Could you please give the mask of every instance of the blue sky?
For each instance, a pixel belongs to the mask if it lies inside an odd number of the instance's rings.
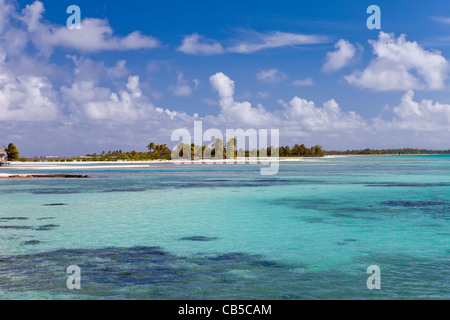
[[[448,79],[450,51],[450,6],[443,1],[243,1],[28,1],[0,0],[0,127],[0,144],[15,143],[24,156],[45,155],[78,155],[110,149],[141,150],[151,141],[173,144],[170,140],[172,131],[179,128],[193,129],[193,120],[203,120],[204,128],[279,128],[282,144],[319,144],[329,149],[408,147],[450,148],[450,100]],[[74,3],[81,8],[81,30],[68,30],[66,8]],[[368,30],[366,8],[373,3],[381,8],[381,30]]]

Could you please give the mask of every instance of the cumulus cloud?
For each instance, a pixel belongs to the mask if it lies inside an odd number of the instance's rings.
[[[77,30],[70,30],[65,26],[60,26],[54,25],[42,19],[42,15],[45,10],[43,3],[39,1],[35,1],[23,9],[19,19],[26,25],[30,39],[34,44],[37,49],[46,54],[50,55],[56,47],[62,47],[67,49],[71,49],[83,52],[96,52],[106,50],[112,50],[121,51],[125,50],[148,49],[156,48],[160,46],[159,40],[150,36],[143,35],[140,31],[135,31],[124,37],[115,36],[112,28],[106,20],[90,18],[83,19],[81,22],[81,29]]]
[[[196,33],[195,34],[184,36],[182,43],[177,50],[184,53],[194,55],[209,55],[220,54],[224,53],[224,49],[220,43],[214,40],[205,39],[204,37]]]
[[[424,131],[433,131],[450,132],[450,104],[444,104],[430,100],[423,100],[419,102],[414,101],[414,92],[409,89],[403,96],[399,105],[393,108],[393,111],[396,117],[393,119],[392,123],[399,128],[403,129],[412,130],[417,132]]]
[[[372,119],[370,126],[374,133],[374,140],[378,144],[384,147],[413,147],[431,149],[448,149],[448,142],[450,138],[450,105],[436,101],[426,99],[419,101],[414,101],[414,91],[408,90],[402,97],[399,104],[392,108],[392,117],[388,119],[384,119],[380,116]]]
[[[4,27],[8,24],[10,17],[14,12],[15,11],[13,6],[9,1],[5,0],[0,0],[0,9],[1,7],[0,14],[0,33],[3,31]]]
[[[339,70],[349,65],[352,61],[356,54],[356,47],[347,40],[341,39],[335,45],[336,51],[328,52],[326,57],[326,61],[322,68],[323,72],[334,72]]]
[[[126,66],[126,60],[119,60],[114,66],[110,67],[105,65],[104,61],[95,61],[89,58],[72,55],[67,55],[66,57],[71,60],[72,60],[75,66],[74,73],[76,80],[94,80],[105,79],[109,80],[114,79],[118,79],[127,76],[130,72]]]
[[[0,47],[0,121],[48,121],[56,119],[59,115],[59,112],[56,101],[56,94],[49,80],[45,77],[40,77],[32,75],[22,75],[18,76],[6,69],[5,62],[6,56]]]
[[[274,84],[279,83],[283,81],[287,78],[287,75],[277,69],[273,68],[274,69],[263,70],[257,73],[256,77],[259,81],[267,83]]]
[[[237,128],[242,126],[248,128],[279,128],[281,135],[285,140],[294,143],[301,141],[305,143],[317,143],[334,148],[348,148],[349,144],[363,148],[370,147],[374,148],[391,147],[428,147],[433,146],[443,148],[448,148],[448,140],[450,133],[450,105],[426,100],[419,102],[413,101],[414,94],[411,90],[406,92],[398,105],[392,108],[392,115],[390,119],[383,119],[379,116],[372,119],[366,119],[353,111],[345,111],[334,98],[327,101],[318,107],[315,102],[296,96],[288,102],[279,99],[279,104],[285,108],[270,111],[259,104],[255,107],[248,101],[237,102],[234,95],[236,83],[223,73],[217,73],[210,78],[211,86],[219,93],[220,114],[216,117],[207,117],[210,123],[219,124],[228,128]]]
[[[234,81],[224,74],[220,72],[210,77],[210,82],[214,90],[218,91],[219,97],[219,103],[221,107],[222,114],[229,120],[234,120],[242,124],[259,126],[261,125],[273,123],[273,119],[267,111],[260,105],[256,108],[252,107],[250,102],[245,101],[243,102],[238,102],[234,100]]]
[[[193,89],[189,83],[184,77],[183,73],[179,72],[177,78],[177,84],[173,86],[170,86],[169,89],[175,96],[189,96],[193,93]],[[194,79],[193,83],[195,89],[199,84],[198,79]]]
[[[100,87],[93,81],[76,81],[69,87],[63,86],[61,89],[65,99],[69,104],[74,115],[80,118],[92,120],[114,120],[118,121],[131,120],[137,120],[149,116],[150,112],[154,110],[153,105],[148,102],[142,95],[139,85],[139,76],[130,76],[126,85],[126,89],[123,89],[117,92],[113,92],[108,88]]]
[[[413,89],[433,89],[442,88],[447,75],[447,62],[439,52],[426,50],[402,36],[397,38],[392,35],[380,33],[379,40],[370,42],[376,56],[363,71],[356,72],[346,78],[351,84],[374,90],[407,90],[398,105],[383,114],[386,118],[366,119],[332,99],[325,101],[312,101],[296,96],[275,106],[250,103],[251,98],[261,99],[270,96],[264,91],[236,97],[235,82],[223,73],[216,73],[209,78],[212,88],[218,95],[217,99],[204,98],[204,104],[208,106],[201,118],[196,114],[190,115],[171,107],[155,105],[150,99],[155,93],[141,76],[131,73],[122,57],[114,62],[103,63],[83,54],[105,50],[126,50],[157,47],[157,40],[137,32],[118,37],[106,21],[98,19],[84,19],[81,30],[67,30],[66,26],[56,26],[44,20],[42,3],[37,0],[19,12],[12,1],[0,0],[0,120],[4,139],[15,142],[27,155],[53,153],[73,155],[98,151],[104,148],[126,149],[143,148],[151,140],[168,143],[173,130],[179,128],[191,128],[195,119],[203,119],[206,128],[279,128],[282,140],[288,143],[322,144],[326,147],[345,148],[349,146],[378,147],[384,142],[389,148],[409,144],[415,146],[448,147],[450,122],[450,105],[430,100],[415,101]],[[226,47],[217,41],[206,39],[198,35],[185,38],[184,47],[180,52],[201,55],[231,53],[250,53],[273,48],[324,42],[323,37],[275,32],[251,34],[241,40],[231,39]],[[179,72],[176,83],[170,89],[174,95],[189,96],[203,79],[188,80]],[[346,66],[352,59],[344,41],[328,57],[335,69]],[[287,76],[275,68],[259,72],[259,80],[274,83],[286,80]],[[73,63],[51,63],[51,52],[56,48],[63,48]],[[148,73],[167,68],[167,61],[147,65]],[[315,84],[311,78],[290,81],[291,85],[302,86]],[[80,31],[81,41],[72,35]],[[47,55],[36,54],[35,48]]]
[[[324,103],[322,108],[317,108],[314,102],[305,100],[295,96],[288,104],[281,103],[286,106],[287,119],[294,120],[300,127],[306,131],[323,131],[348,130],[363,127],[365,122],[361,117],[354,112],[344,113],[340,108],[337,102],[333,99],[330,100]]]
[[[269,111],[259,104],[257,107],[252,107],[251,103],[246,101],[240,102],[235,101],[234,95],[235,87],[234,81],[222,73],[217,73],[210,78],[210,82],[219,95],[222,115],[227,116],[229,123],[248,125],[273,127],[277,126],[283,130],[285,134],[289,133],[291,135],[296,133],[302,135],[314,132],[332,132],[335,134],[338,132],[345,133],[351,130],[364,127],[366,122],[358,115],[354,112],[346,112],[342,111],[337,102],[332,99],[324,103],[323,107],[320,108],[316,107],[314,102],[295,97],[288,103],[281,100],[279,102],[284,108],[283,110]]]
[[[299,80],[299,79],[292,81],[291,85],[292,84],[294,86],[310,86],[314,85],[314,80],[311,78],[307,78],[305,79]]]
[[[416,42],[407,41],[405,35],[401,35],[397,38],[392,34],[381,32],[377,41],[369,40],[370,43],[376,56],[364,70],[355,72],[345,77],[347,82],[358,87],[371,89],[375,91],[400,91],[412,89],[431,90],[442,89],[449,70],[449,66],[447,61],[439,51],[429,51],[424,49]]]

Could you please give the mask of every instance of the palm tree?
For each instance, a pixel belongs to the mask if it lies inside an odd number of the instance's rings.
[[[151,152],[153,150],[155,150],[155,143],[151,142],[147,147],[147,149]]]
[[[211,152],[214,153],[214,157],[217,159],[223,159],[224,150],[223,145],[223,140],[219,138],[216,138],[212,144],[213,151]]]
[[[227,142],[226,151],[226,157],[229,158],[235,158],[236,156],[237,139],[236,138],[232,138]]]
[[[17,148],[13,143],[9,143],[8,147],[7,148],[3,147],[5,152],[7,153],[7,157],[8,161],[13,161],[18,159],[19,157],[19,152]]]

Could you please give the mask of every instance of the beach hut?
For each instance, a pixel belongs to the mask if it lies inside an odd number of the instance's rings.
[[[0,150],[0,166],[7,163],[7,154],[1,147]]]

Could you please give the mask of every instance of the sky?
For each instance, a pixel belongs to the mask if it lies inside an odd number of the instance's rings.
[[[0,0],[0,147],[12,142],[17,145],[22,156],[75,156],[107,150],[144,151],[148,142],[175,144],[170,138],[175,129],[185,128],[192,132],[196,121],[202,121],[204,129],[217,128],[225,133],[225,129],[279,129],[281,145],[304,144],[308,146],[319,144],[327,150],[409,147],[435,149],[450,149],[450,83],[448,78],[450,53],[450,1],[437,0],[421,1],[414,0],[378,1],[353,0],[279,1],[144,1],[66,0],[50,1]],[[81,8],[81,29],[69,29],[65,23],[71,14],[66,12],[71,4]],[[381,29],[368,29],[367,20],[372,16],[366,10],[371,4],[380,7]]]

